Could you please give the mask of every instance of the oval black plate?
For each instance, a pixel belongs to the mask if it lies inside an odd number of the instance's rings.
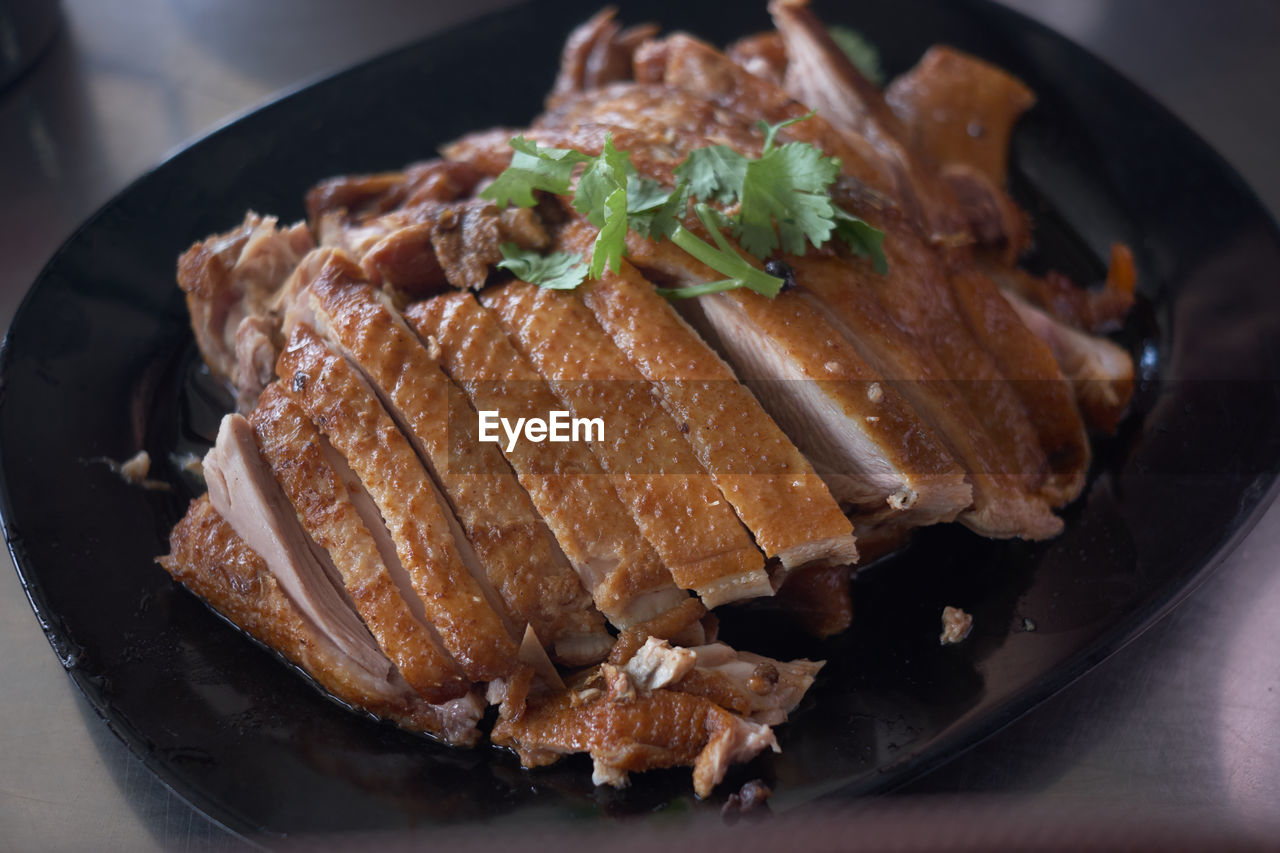
[[[396,168],[466,131],[529,120],[550,85],[563,35],[596,8],[597,0],[520,7],[366,64],[276,102],[190,147],[131,186],[77,232],[47,266],[20,309],[4,348],[0,451],[6,536],[34,608],[74,681],[122,739],[176,792],[231,829],[271,833],[425,826],[539,814],[561,818],[716,808],[692,799],[687,771],[645,774],[628,791],[594,790],[583,759],[529,774],[497,749],[446,749],[344,711],[213,615],[153,564],[193,491],[167,460],[172,451],[199,448],[217,400],[202,398],[183,303],[173,281],[174,258],[194,240],[237,223],[247,207],[297,219],[304,190],[325,175]],[[855,25],[881,47],[889,71],[904,71],[929,44],[946,41],[1020,74],[1041,96],[1015,140],[1014,185],[1039,223],[1039,261],[1094,279],[1111,240],[1124,240],[1137,250],[1144,299],[1124,335],[1143,366],[1135,410],[1117,437],[1102,440],[1087,495],[1067,511],[1066,534],[1039,545],[983,541],[958,528],[926,530],[908,551],[864,573],[856,585],[858,616],[851,632],[823,645],[805,641],[765,608],[725,619],[729,639],[763,651],[831,660],[807,702],[779,732],[784,751],[737,770],[727,785],[760,775],[775,787],[774,808],[887,789],[958,752],[1043,699],[1133,636],[1179,598],[1245,532],[1263,504],[1280,460],[1280,402],[1277,398],[1280,236],[1250,192],[1204,144],[1130,84],[1073,45],[1025,18],[982,2],[886,1],[846,9],[818,7],[827,20]],[[623,3],[626,20],[651,19],[723,42],[768,26],[762,7],[727,19],[717,2]],[[126,457],[146,447],[172,493],[127,487],[96,459]],[[938,647],[938,614],[946,603],[975,613],[976,633],[960,647]]]

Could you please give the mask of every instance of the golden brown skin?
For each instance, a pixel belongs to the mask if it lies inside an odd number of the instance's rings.
[[[894,175],[896,195],[906,209],[919,213],[918,224],[929,241],[950,244],[972,241],[964,214],[947,184],[934,179],[934,166],[905,144],[905,132],[875,85],[868,81],[846,56],[814,14],[808,9],[807,0],[773,0],[768,7],[787,51],[788,62],[783,81],[786,92],[816,111],[851,139],[865,140],[887,171]]]
[[[809,463],[760,406],[727,365],[652,288],[634,267],[624,261],[619,272],[586,283],[577,291],[603,329],[656,390],[703,465],[765,553],[792,568],[818,559],[853,563],[858,558],[851,525]],[[586,254],[596,230],[581,223],[562,229],[559,242],[566,250]]]
[[[848,133],[832,133],[816,116],[785,131],[842,157],[845,174],[875,186],[861,167],[851,169],[841,140],[868,139],[885,170],[896,177],[890,189],[910,217],[904,221],[867,205],[853,212],[885,230],[890,272],[876,296],[898,325],[912,333],[917,345],[933,349],[938,362],[960,370],[945,377],[962,379],[956,390],[992,437],[992,450],[984,460],[968,459],[969,471],[999,476],[1007,486],[1034,493],[1046,475],[1047,462],[1037,440],[1044,436],[1059,468],[1046,489],[1048,500],[1062,504],[1077,492],[1089,460],[1079,416],[1060,404],[1061,389],[1023,400],[1008,386],[985,346],[995,349],[1005,364],[1017,364],[1020,379],[1063,385],[1060,372],[1045,357],[1044,346],[1027,334],[1017,341],[974,339],[973,334],[987,328],[981,323],[956,323],[958,298],[969,298],[964,308],[996,311],[996,325],[1014,325],[1018,319],[994,298],[994,287],[970,280],[961,296],[953,292],[945,272],[913,220],[927,221],[926,235],[946,245],[945,232],[965,229],[957,205],[927,174],[931,165],[902,143],[905,131],[878,93],[851,67],[846,59],[839,52],[802,3],[779,2],[772,8],[790,52],[810,64],[788,69],[793,94],[823,93],[823,115]],[[708,99],[728,110],[775,120],[803,115],[805,111],[710,47],[679,34],[650,49],[655,58],[637,73],[641,80],[661,79],[666,85]],[[1030,505],[1018,515],[1025,528],[1011,533],[1036,538],[1054,534],[1059,527]],[[1035,413],[1042,434],[1037,436],[1023,404],[1040,404],[1039,396],[1048,396],[1052,411]],[[987,533],[995,516],[980,509],[975,519]],[[1066,413],[1067,426],[1057,431],[1048,422]],[[724,124],[736,120],[722,111],[717,117]],[[1019,478],[1035,479],[1035,485],[1020,486]],[[833,91],[832,81],[849,84]],[[584,98],[578,113],[588,113]]]
[[[307,303],[299,312],[313,314],[315,327],[323,329],[359,367],[402,424],[447,497],[513,623],[522,634],[524,624],[532,625],[542,643],[558,648],[562,641],[575,666],[595,662],[607,652],[611,641],[601,616],[495,445],[477,441],[475,413],[401,317],[381,300],[351,261],[336,251],[298,299]]]
[[[904,298],[896,301],[897,316],[890,315],[895,326],[907,329],[906,338],[885,333],[887,326],[869,327],[877,315],[870,307],[892,285],[867,268],[852,276],[849,266],[813,256],[795,260],[796,277],[806,295],[827,309],[829,317],[849,331],[847,337],[870,362],[877,375],[888,378],[963,467],[973,488],[973,508],[960,516],[961,521],[983,535],[1002,537],[1045,538],[1060,532],[1061,524],[1038,492],[1044,477],[1045,461],[1023,407],[992,363],[989,353],[975,344],[955,314],[930,318]],[[921,298],[945,299],[941,288],[929,287],[913,276],[930,273],[912,269],[911,256],[890,251],[890,275]]]
[[[520,281],[484,291],[479,298],[494,313],[513,344],[547,381],[551,390],[577,417],[598,418],[604,423],[604,438],[591,445],[647,540],[655,547],[679,587],[696,591],[708,607],[741,598],[772,594],[762,555],[698,461],[675,421],[663,410],[648,382],[626,359],[575,294],[545,289]]]
[[[305,620],[283,592],[261,558],[247,546],[213,508],[206,495],[196,499],[170,535],[171,554],[157,559],[168,573],[244,631],[299,666],[337,698],[411,730],[435,733],[456,744],[470,745],[479,738],[475,727],[478,711],[468,720],[465,704],[432,705],[419,696],[397,674],[386,680],[374,680],[357,668]]]
[[[616,8],[606,7],[572,31],[562,50],[560,70],[552,90],[551,98],[564,93],[595,88],[614,81],[630,79],[633,75],[632,56],[637,45],[657,32],[656,25],[641,25],[623,30],[615,20]]]
[[[636,52],[636,82],[643,84],[659,84],[667,90],[668,101],[680,92],[686,97],[738,115],[748,115],[774,123],[800,118],[811,112],[810,108],[767,81],[751,74],[711,46],[683,33],[677,33],[660,40],[642,45]],[[840,158],[844,172],[883,193],[893,196],[901,183],[893,168],[864,137],[841,132],[820,115],[785,128],[779,138],[810,143],[827,153]]]
[[[384,564],[375,540],[353,504],[350,490],[362,488],[357,481],[349,486],[325,459],[320,434],[299,406],[274,383],[265,390],[250,418],[260,451],[295,509],[306,534],[328,552],[362,620],[409,685],[430,701],[438,702],[464,695],[470,687],[449,655],[438,644],[428,628],[416,618]]]
[[[777,31],[768,31],[740,39],[726,47],[725,54],[732,60],[754,76],[762,79],[778,87],[782,87],[787,64],[786,48],[781,36]]]
[[[372,389],[343,358],[332,352],[309,326],[297,325],[276,366],[284,386],[354,470],[378,506],[394,539],[398,556],[411,577],[429,618],[446,648],[472,681],[488,681],[509,672],[515,661],[516,647],[499,614],[485,601],[484,590],[471,575],[460,552],[467,542],[456,540],[444,513],[449,511],[409,443],[380,404]]]
[[[412,207],[429,202],[450,202],[470,194],[484,175],[466,162],[431,160],[409,166],[402,172],[344,176],[323,180],[307,193],[306,205],[308,220],[314,228],[325,213],[339,214],[346,221],[361,221],[403,207]]]
[[[509,241],[528,249],[544,249],[549,240],[534,211],[525,209],[500,210],[488,200],[472,198],[448,202],[426,202],[410,207],[396,208],[373,218],[350,220],[339,212],[322,212],[314,226],[320,245],[347,250],[360,264],[372,283],[394,295],[401,305],[451,287],[477,290],[485,284],[493,264],[501,260],[500,245]]]
[[[860,514],[889,512],[916,526],[952,520],[972,503],[973,496],[962,469],[927,424],[885,377],[903,375],[895,362],[870,364],[851,342],[865,343],[907,360],[916,354],[901,332],[872,301],[861,305],[850,317],[855,332],[847,335],[832,324],[826,312],[810,303],[807,285],[772,299],[742,290],[696,299],[692,308],[706,316],[722,350],[729,352],[740,377],[755,388],[765,405],[817,466],[838,500],[857,506]],[[672,245],[635,239],[628,242],[634,264],[685,283],[712,280],[718,276]],[[821,444],[821,425],[803,416],[808,410],[837,412],[842,433],[862,435],[856,459],[830,456],[833,469],[824,471],[821,462],[832,453]],[[808,268],[796,261],[797,281],[824,282],[823,266]],[[847,268],[828,259],[825,263],[836,285],[847,290]],[[849,467],[857,461],[867,466],[860,470]]]
[[[608,689],[610,685],[588,686],[583,689],[556,694],[538,703],[533,702],[515,719],[500,717],[490,736],[494,743],[514,749],[526,767],[545,766],[572,752],[588,752],[596,762],[595,781],[624,785],[627,773],[667,767],[693,766],[695,792],[702,797],[709,796],[731,762],[748,759],[763,749],[776,746],[769,728],[745,720],[702,697],[671,690],[627,694]]]
[[[646,542],[590,449],[583,443],[542,443],[518,442],[509,451],[504,443],[501,450],[603,614],[620,629],[653,617],[688,599],[675,585],[653,548]],[[441,366],[466,394],[475,409],[499,410],[509,417],[540,415],[562,407],[538,374],[513,347],[496,319],[468,294],[445,294],[410,307],[404,316],[423,339],[437,342]]]
[[[898,126],[911,146],[938,164],[964,163],[970,165],[996,186],[1004,186],[1013,128],[1022,115],[1036,103],[1035,94],[1021,81],[999,68],[948,46],[939,45],[930,48],[910,71],[896,78],[885,91],[884,98],[898,119]]]

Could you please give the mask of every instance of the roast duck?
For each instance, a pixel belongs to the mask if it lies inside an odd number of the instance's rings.
[[[717,642],[714,609],[776,594],[823,636],[848,627],[850,575],[861,562],[896,546],[916,527],[957,522],[986,537],[1044,539],[1063,529],[1057,510],[1080,495],[1091,456],[1088,429],[1113,430],[1129,399],[1134,367],[1126,351],[1100,335],[1121,323],[1133,300],[1133,258],[1117,245],[1106,284],[1084,289],[1056,274],[1034,277],[1014,264],[1033,238],[1029,221],[1004,188],[1010,131],[1035,97],[1020,81],[976,58],[939,46],[882,90],[856,67],[802,2],[774,0],[775,30],[718,50],[689,35],[619,25],[607,9],[570,34],[547,109],[526,128],[480,131],[399,172],[330,179],[308,192],[306,221],[287,226],[250,212],[240,226],[191,246],[177,268],[206,365],[237,395],[202,466],[208,488],[173,531],[164,569],[229,620],[303,669],[338,700],[458,746],[477,743],[487,705],[499,706],[487,737],[532,767],[588,752],[597,784],[625,785],[629,772],[692,765],[695,791],[706,797],[731,765],[778,746],[773,734],[815,681],[821,662],[775,660]],[[671,191],[693,151],[730,149],[746,163],[779,146],[835,164],[825,200],[882,237],[874,254],[841,244],[780,246],[763,259],[727,245],[740,261],[783,280],[777,295],[704,286],[724,276],[673,242],[626,230],[624,255],[573,288],[533,284],[498,266],[508,257],[588,257],[602,228],[564,194],[535,192],[532,205],[500,204],[487,190],[513,165],[515,137],[543,152],[575,151],[583,161],[625,151],[634,181]],[[558,411],[604,424],[588,441],[482,440],[481,411],[528,418]],[[712,237],[691,206],[680,211],[686,232]],[[736,213],[733,201],[718,205],[721,223]]]

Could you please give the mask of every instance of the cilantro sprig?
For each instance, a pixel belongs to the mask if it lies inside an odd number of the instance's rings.
[[[588,276],[594,278],[619,269],[629,229],[650,240],[667,239],[726,278],[691,287],[657,290],[669,298],[685,298],[743,287],[772,298],[783,288],[784,280],[761,270],[732,246],[724,234],[727,229],[749,254],[762,261],[779,250],[802,255],[809,243],[820,248],[834,236],[846,243],[855,254],[868,257],[882,275],[887,269],[881,247],[884,233],[833,204],[828,190],[839,174],[840,162],[806,143],[775,144],[778,131],[813,114],[777,124],[758,123],[766,138],[760,156],[751,158],[721,144],[694,150],[675,171],[676,185],[671,189],[638,174],[627,152],[618,150],[608,135],[600,155],[593,157],[571,150],[543,146],[519,136],[510,141],[515,151],[510,167],[480,194],[502,205],[533,206],[537,190],[572,197],[572,206],[599,230],[588,263],[568,253],[555,253],[539,263],[537,255],[504,243],[501,266],[529,282],[558,289],[572,289]],[[708,242],[683,225],[691,211],[712,240]],[[586,164],[573,186],[573,173],[579,164]],[[733,213],[710,206],[718,202]]]
[[[517,244],[509,242],[499,245],[503,258],[496,266],[508,270],[522,280],[537,284],[545,288],[571,290],[583,283],[588,273],[588,268],[576,254],[565,252],[554,252],[544,255],[532,250],[521,249]]]

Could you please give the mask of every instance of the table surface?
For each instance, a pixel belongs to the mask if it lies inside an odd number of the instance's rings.
[[[40,64],[0,95],[0,327],[7,328],[17,304],[47,258],[83,219],[136,176],[191,139],[289,88],[510,1],[474,0],[468,3],[312,0],[63,0],[64,24]],[[1280,505],[1272,505],[1252,533],[1183,605],[1087,675],[995,736],[895,795],[895,803],[946,803],[944,796],[981,794],[1004,814],[1035,808],[1082,814],[1179,815],[1272,834],[1280,824],[1280,662],[1274,639],[1280,596]],[[0,570],[0,851],[44,849],[148,850],[240,846],[238,841],[171,794],[115,739],[75,689],[43,637],[13,571]],[[1083,44],[1139,83],[1201,134],[1239,170],[1273,213],[1280,210],[1280,93],[1280,3],[1253,0],[1004,0]]]

